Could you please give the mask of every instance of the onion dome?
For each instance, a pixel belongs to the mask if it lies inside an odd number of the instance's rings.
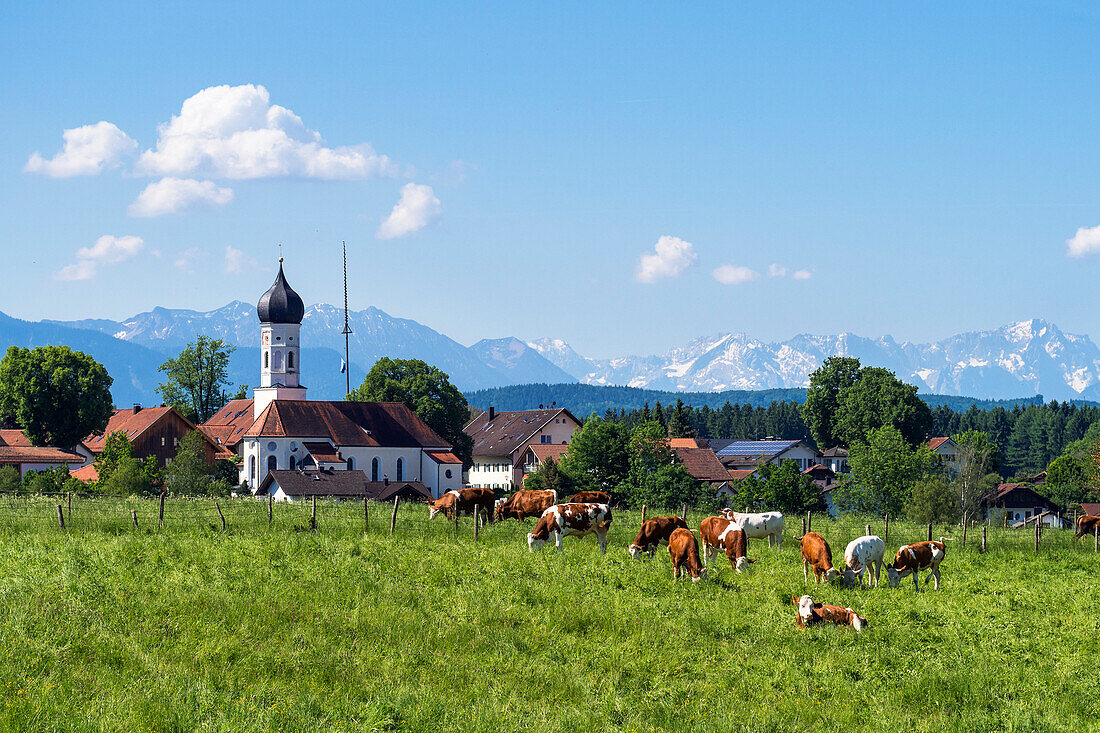
[[[257,313],[261,323],[300,324],[304,315],[304,304],[300,296],[290,287],[285,278],[282,266],[282,258],[280,258],[279,272],[274,283],[261,297],[257,305]]]

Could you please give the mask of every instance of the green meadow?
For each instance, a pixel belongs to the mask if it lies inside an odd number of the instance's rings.
[[[941,590],[914,593],[910,579],[895,589],[853,590],[804,582],[796,540],[802,521],[790,517],[782,550],[751,542],[752,571],[738,576],[725,561],[705,583],[673,583],[667,551],[650,560],[631,560],[625,551],[640,522],[638,513],[616,512],[607,556],[600,556],[594,537],[565,540],[564,552],[529,553],[524,536],[534,522],[488,525],[476,540],[469,518],[454,528],[441,517],[429,524],[424,506],[403,505],[389,537],[390,507],[372,505],[366,534],[361,503],[318,502],[316,531],[310,531],[309,506],[276,506],[270,527],[265,504],[240,499],[222,502],[225,530],[212,502],[168,500],[161,528],[155,500],[74,499],[66,530],[58,528],[55,497],[2,498],[0,504],[0,729],[24,731],[427,731],[596,730],[633,731],[1077,731],[1100,728],[1100,613],[1096,612],[1100,562],[1090,537],[1074,546],[1069,531],[1046,530],[1036,554],[1031,531],[989,529],[987,553],[979,553],[980,530],[970,532],[964,547],[957,527],[935,529],[949,537]],[[808,591],[816,600],[851,606],[871,621],[862,635],[845,628],[797,629],[790,597]],[[838,563],[847,541],[863,533],[864,518],[813,518],[813,528],[828,538]],[[926,527],[892,521],[887,549],[924,538]]]

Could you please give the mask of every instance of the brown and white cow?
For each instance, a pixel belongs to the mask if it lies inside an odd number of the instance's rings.
[[[840,572],[833,566],[831,553],[831,549],[825,539],[819,534],[815,532],[808,532],[803,536],[798,538],[801,544],[801,553],[804,569],[804,579],[808,581],[809,570],[812,566],[815,581],[819,583],[823,577],[828,581],[834,581],[840,576]]]
[[[693,532],[685,527],[677,527],[671,534],[668,541],[669,551],[672,563],[674,580],[679,580],[684,569],[694,583],[705,577],[706,571],[701,562],[698,550],[698,544]]]
[[[723,509],[720,513],[721,517],[737,521],[745,531],[748,538],[753,539],[768,539],[769,547],[777,546],[782,549],[784,518],[781,512],[747,513],[736,512],[731,509]]]
[[[798,609],[797,624],[800,629],[824,623],[831,623],[843,626],[850,626],[859,632],[867,627],[867,619],[855,612],[851,608],[814,603],[812,598],[806,594],[800,597],[792,596],[792,602]]]
[[[737,522],[720,517],[711,516],[702,520],[699,531],[703,546],[704,562],[709,565],[712,559],[720,552],[724,552],[728,557],[732,567],[739,573],[748,568],[749,564],[757,561],[747,558],[748,538]]]
[[[1075,541],[1083,536],[1093,534],[1097,526],[1100,526],[1100,516],[1092,515],[1084,515],[1077,518],[1077,526],[1074,538]]]
[[[858,577],[859,586],[863,586],[863,575],[865,568],[868,576],[868,586],[878,587],[881,571],[884,563],[885,543],[880,537],[873,535],[865,535],[850,542],[845,549],[844,558],[845,568],[843,572],[846,585],[850,587],[854,586]]]
[[[609,492],[599,491],[582,491],[573,495],[566,503],[597,503],[610,505],[611,499]]]
[[[545,510],[557,503],[557,492],[552,490],[520,490],[502,501],[498,501],[495,512],[495,519],[499,521],[509,517],[521,521],[531,517],[540,517]]]
[[[527,535],[529,550],[535,551],[548,541],[553,541],[560,553],[562,546],[562,539],[566,536],[582,537],[592,533],[596,534],[602,554],[606,554],[607,533],[613,519],[610,508],[607,504],[591,503],[568,503],[551,506],[544,511],[533,531]]]
[[[473,488],[448,491],[437,500],[428,502],[429,508],[429,519],[433,519],[437,514],[442,513],[449,519],[453,519],[456,511],[458,516],[472,516],[476,506],[484,522],[491,519],[491,509],[494,504],[495,498],[493,489]]]
[[[925,581],[926,586],[931,579],[935,579],[935,589],[939,590],[940,575],[939,566],[945,556],[945,537],[937,540],[916,543],[901,547],[896,554],[893,563],[887,565],[887,571],[890,587],[897,588],[901,580],[909,574],[913,574],[916,591],[920,591],[918,573],[925,570],[931,570]]]
[[[637,557],[645,552],[652,558],[657,548],[668,544],[670,535],[678,528],[688,529],[688,525],[683,518],[675,516],[649,518],[642,523],[635,541],[629,546],[628,551],[631,557]]]

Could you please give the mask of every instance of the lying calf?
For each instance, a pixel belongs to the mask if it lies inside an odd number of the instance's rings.
[[[799,629],[823,623],[831,623],[843,626],[851,626],[858,632],[863,630],[868,624],[867,619],[859,615],[850,608],[814,603],[813,599],[807,595],[799,597],[792,596],[792,603],[798,608],[797,623]]]

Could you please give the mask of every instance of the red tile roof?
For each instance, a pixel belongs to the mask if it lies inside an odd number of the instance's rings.
[[[132,408],[115,410],[110,418],[107,426],[102,433],[89,435],[84,441],[84,445],[93,453],[101,453],[104,448],[106,438],[109,434],[119,431],[123,432],[131,442],[174,409],[167,407],[149,407],[136,409]]]
[[[740,480],[746,478],[752,474],[756,473],[756,469],[733,469],[728,471],[729,478],[733,480]]]
[[[229,449],[237,444],[254,421],[253,410],[254,401],[250,398],[230,401],[205,423],[197,427],[214,442]]]
[[[67,464],[82,463],[86,460],[84,456],[76,452],[49,446],[33,446],[21,430],[2,429],[0,433],[0,464],[47,463]]]
[[[679,448],[701,448],[710,449],[710,445],[707,440],[690,437],[682,438],[670,438],[669,443],[670,447],[674,449]]]
[[[87,483],[98,481],[98,472],[94,464],[89,464],[72,472],[70,472],[71,476]]]
[[[460,464],[463,462],[452,453],[448,451],[425,451],[426,455],[437,463],[448,464]]]
[[[568,451],[569,444],[545,444],[538,443],[527,446],[538,459],[540,463],[551,457],[559,463],[563,455]]]
[[[1080,502],[1080,507],[1085,514],[1092,516],[1100,516],[1100,503]]]
[[[694,478],[701,481],[713,482],[730,480],[730,471],[725,468],[715,454],[710,448],[686,447],[673,447],[674,451],[688,473]]]
[[[952,439],[948,437],[934,437],[929,440],[928,448],[934,451],[946,442]]]
[[[490,423],[488,412],[483,412],[465,426],[464,431],[474,440],[473,454],[479,456],[503,456],[510,455],[522,446],[555,418],[566,416],[575,424],[580,425],[579,421],[565,408],[554,408],[550,409],[496,412]]]
[[[301,400],[276,400],[267,406],[243,436],[250,437],[277,437],[326,438],[338,446],[380,446],[449,449],[450,445],[421,420],[403,403],[389,402],[310,401]]]

